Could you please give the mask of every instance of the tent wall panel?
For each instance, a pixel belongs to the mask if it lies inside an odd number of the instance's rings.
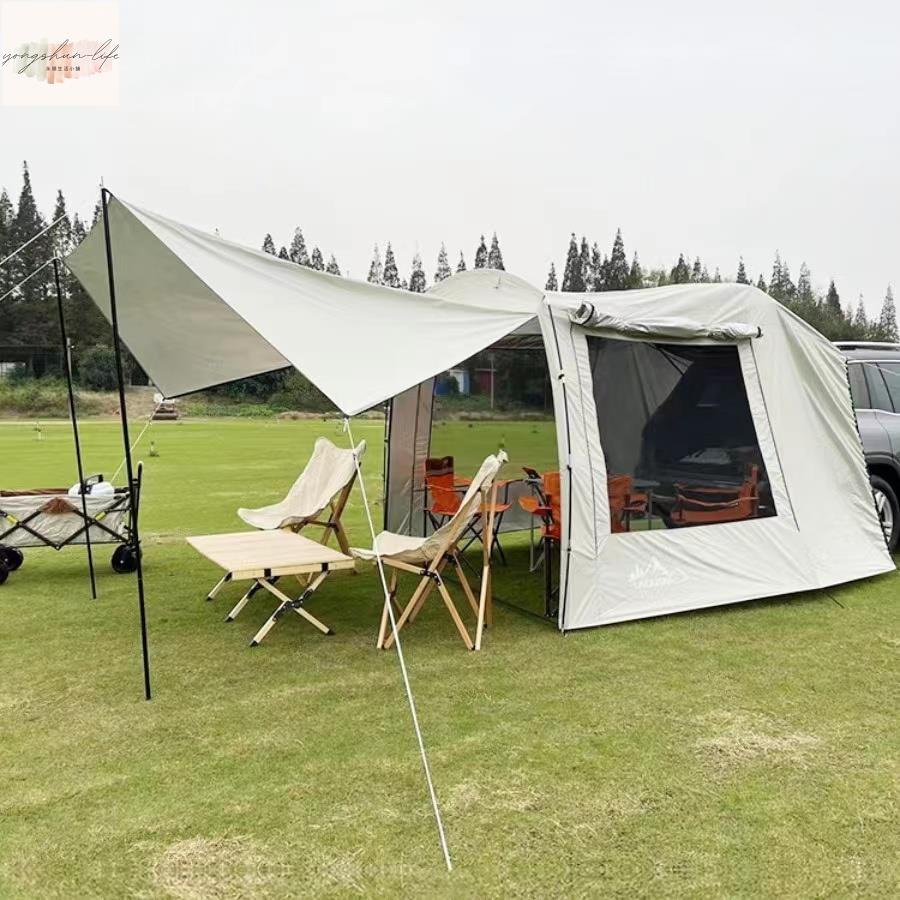
[[[398,534],[423,536],[425,486],[424,481],[424,461],[430,453],[434,379],[429,379],[392,398],[388,436],[388,453],[386,473],[386,529]]]
[[[760,448],[771,477],[777,515],[770,518],[686,528],[610,534],[606,478],[586,348],[586,336],[599,333],[570,323],[571,299],[541,316],[549,340],[558,340],[560,377],[553,379],[558,410],[565,401],[569,419],[557,418],[560,454],[570,453],[573,489],[570,509],[564,511],[564,538],[571,521],[571,553],[563,549],[563,580],[566,585],[559,626],[566,630],[818,588],[893,569],[872,505],[859,438],[854,426],[843,361],[834,348],[776,304],[760,305],[756,313],[763,335],[740,343],[740,361]],[[596,552],[592,551],[589,535],[596,531]],[[695,343],[710,343],[706,336]]]

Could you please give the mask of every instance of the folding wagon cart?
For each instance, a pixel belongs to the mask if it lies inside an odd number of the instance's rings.
[[[91,488],[103,481],[102,476],[89,477],[81,486],[82,496],[71,496],[66,489],[38,489],[0,492],[0,585],[6,582],[11,572],[20,568],[24,561],[23,549],[43,546],[58,550],[74,545],[117,544],[111,559],[112,570],[120,574],[134,572],[137,566],[136,525],[139,509],[142,468],[138,463],[132,489],[127,486],[115,488],[112,494],[91,494]]]

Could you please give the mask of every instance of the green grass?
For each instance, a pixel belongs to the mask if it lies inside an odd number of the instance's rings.
[[[153,425],[158,457],[146,459],[144,530],[154,701],[142,701],[134,579],[109,573],[107,548],[101,551],[100,600],[89,600],[83,550],[28,552],[25,564],[0,590],[0,897],[501,896],[896,896],[900,888],[899,583],[894,575],[821,593],[675,616],[566,635],[500,607],[481,654],[466,653],[441,607],[431,604],[403,639],[456,869],[450,876],[443,868],[394,654],[373,649],[381,596],[373,573],[331,578],[311,607],[338,632],[326,639],[295,617],[281,621],[258,650],[246,643],[273,607],[255,599],[233,625],[222,621],[239,590],[232,586],[213,605],[202,601],[217,572],[184,544],[184,535],[238,529],[235,507],[276,500],[292,481],[319,433],[344,441],[335,423],[231,421]],[[69,430],[64,424],[45,426],[43,440],[26,423],[0,426],[0,487],[70,484],[74,479]],[[515,465],[553,466],[554,439],[548,423],[442,423],[435,432],[434,452],[454,452],[462,471],[503,441]],[[89,470],[111,474],[122,454],[113,424],[88,423],[83,431]],[[495,571],[498,594],[538,605],[541,577],[523,574],[524,548],[519,544],[509,569]],[[355,422],[355,434],[370,441],[367,482],[371,497],[380,494],[381,424]],[[369,543],[356,495],[346,520],[354,543]]]

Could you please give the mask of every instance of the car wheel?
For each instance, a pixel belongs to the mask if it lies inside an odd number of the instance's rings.
[[[5,563],[0,559],[0,585],[6,582],[9,574],[9,570]]]
[[[881,477],[873,475],[870,479],[876,506],[888,546],[892,553],[897,551],[900,540],[900,502],[893,487]]]

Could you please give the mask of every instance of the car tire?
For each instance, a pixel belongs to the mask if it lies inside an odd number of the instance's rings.
[[[895,490],[891,484],[879,476],[871,475],[870,480],[880,520],[881,519],[889,549],[892,553],[897,552],[900,541],[900,501]],[[889,535],[885,525],[886,521],[890,522],[890,531]]]

